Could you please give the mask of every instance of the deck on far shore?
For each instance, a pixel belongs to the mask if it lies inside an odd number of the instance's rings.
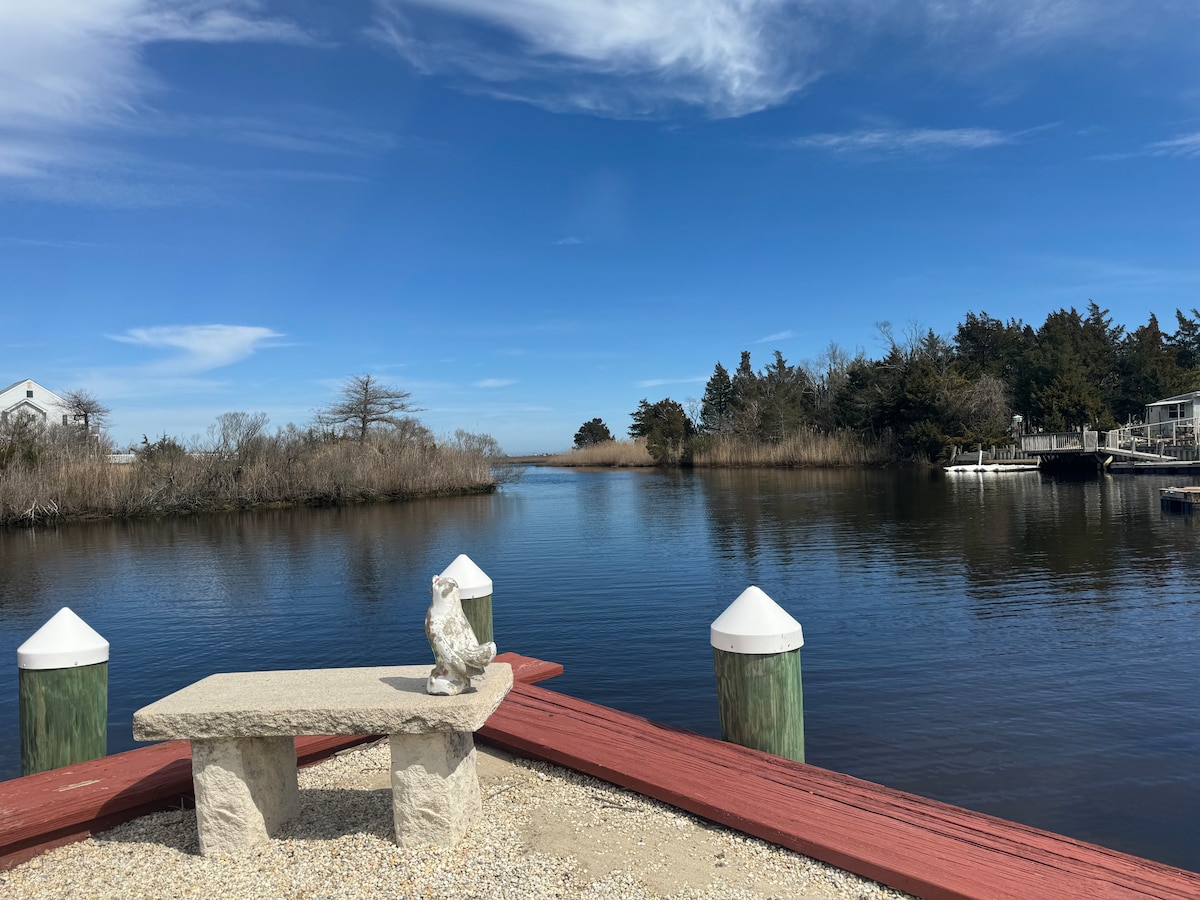
[[[563,672],[560,665],[505,653],[497,660],[512,663],[517,685],[477,735],[479,741],[522,756],[545,760],[630,789],[704,818],[921,897],[1033,900],[1037,898],[1200,898],[1200,874],[1176,868],[709,738],[538,687],[533,683]],[[190,750],[187,741],[173,741],[0,783],[0,869],[10,868],[56,846],[82,839],[140,815],[189,803],[192,796]],[[299,764],[308,765],[374,736],[296,738]]]

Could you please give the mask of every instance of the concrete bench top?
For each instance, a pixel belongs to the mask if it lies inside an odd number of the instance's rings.
[[[432,696],[425,689],[432,665],[227,673],[212,675],[141,709],[134,714],[134,738],[140,741],[341,734],[409,734],[439,732],[473,732],[483,725],[513,685],[512,667],[506,663],[492,663],[474,683],[474,689],[455,696]]]

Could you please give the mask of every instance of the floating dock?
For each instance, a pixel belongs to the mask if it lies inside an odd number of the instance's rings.
[[[1200,487],[1167,487],[1160,489],[1160,500],[1163,510],[1171,512],[1181,512],[1187,514],[1193,514],[1200,506]]]

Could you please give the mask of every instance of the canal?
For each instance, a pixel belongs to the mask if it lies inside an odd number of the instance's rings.
[[[1055,481],[1038,474],[933,476],[879,472],[779,471],[580,471],[534,468],[495,495],[337,509],[281,510],[146,522],[85,524],[0,533],[0,779],[20,774],[15,649],[59,609],[68,605],[111,643],[109,751],[130,749],[132,711],[207,674],[220,671],[423,663],[432,659],[422,631],[430,577],[464,552],[493,579],[495,630],[500,649],[562,662],[567,673],[546,686],[671,724],[716,736],[717,714],[708,626],[748,585],[755,583],[803,624],[806,642],[802,652],[808,762],[1194,870],[1200,866],[1200,596],[1191,578],[1200,571],[1200,535],[1190,518],[1160,511],[1157,488],[1180,482],[1180,476],[1107,476],[1085,481]]]

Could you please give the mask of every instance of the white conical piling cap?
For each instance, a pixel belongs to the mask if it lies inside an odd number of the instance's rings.
[[[461,554],[441,573],[440,577],[450,577],[459,585],[459,595],[461,599],[472,599],[489,596],[493,593],[493,581],[465,554]]]
[[[772,654],[794,650],[804,645],[802,627],[797,621],[758,587],[750,585],[712,624],[710,630],[710,643],[715,649],[742,654]]]
[[[17,649],[18,668],[34,670],[50,670],[90,665],[109,661],[109,642],[103,638],[68,607],[64,607]]]

